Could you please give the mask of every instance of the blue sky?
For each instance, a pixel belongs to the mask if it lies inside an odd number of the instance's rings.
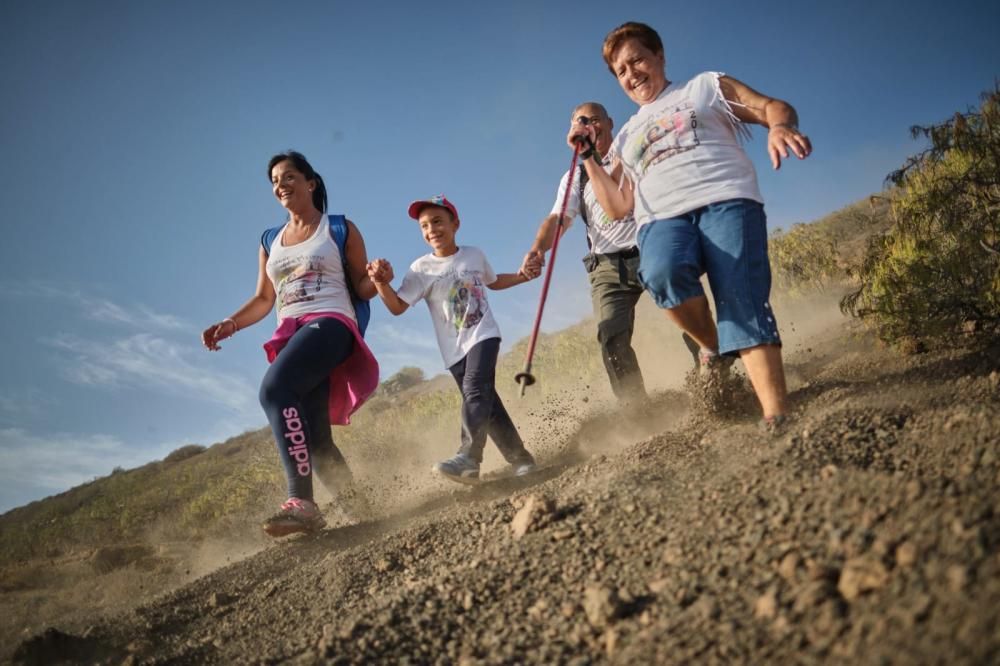
[[[880,189],[883,176],[919,147],[907,135],[910,124],[938,121],[974,104],[1000,73],[1000,5],[995,2],[897,2],[783,3],[550,2],[442,3],[37,1],[0,7],[0,212],[4,241],[0,247],[0,354],[0,512],[112,471],[149,462],[186,443],[210,444],[266,423],[255,398],[272,319],[243,332],[211,355],[198,344],[201,328],[233,312],[254,289],[258,235],[284,217],[270,190],[265,168],[270,155],[292,147],[305,153],[329,185],[332,212],[344,212],[360,226],[371,256],[386,256],[401,269],[426,249],[404,209],[410,200],[444,191],[456,204],[464,221],[458,241],[482,247],[499,271],[514,271],[554,199],[559,177],[570,161],[563,139],[572,107],[585,99],[603,101],[620,126],[634,110],[600,59],[603,35],[625,20],[642,20],[657,28],[665,44],[668,77],[678,81],[704,70],[720,70],[796,106],[816,153],[773,174],[766,161],[760,130],[747,148],[758,167],[771,227],[809,221]],[[442,372],[428,317],[421,306],[395,320],[377,305],[368,337],[387,377],[406,364]],[[589,294],[578,258],[586,250],[576,228],[562,244],[544,329],[559,329],[589,314]],[[508,344],[529,333],[541,282],[490,295]]]

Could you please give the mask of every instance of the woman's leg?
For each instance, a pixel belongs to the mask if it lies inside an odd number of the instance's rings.
[[[740,350],[740,356],[762,408],[763,417],[767,419],[787,413],[787,391],[780,345],[768,344]]]
[[[260,401],[271,426],[286,473],[289,497],[312,500],[313,439],[318,435],[322,437],[322,425],[311,425],[306,399],[322,382],[326,381],[332,369],[344,361],[353,350],[353,336],[344,324],[332,317],[314,320],[296,332],[265,373],[260,390]],[[329,423],[326,419],[326,431],[329,438]]]
[[[332,495],[351,482],[351,472],[343,455],[333,440],[329,418],[329,379],[326,378],[306,396],[303,402],[306,417],[309,425],[310,451],[314,461],[314,473]]]
[[[784,414],[786,410],[786,388],[781,353],[781,341],[773,311],[769,302],[771,279],[767,248],[766,218],[761,203],[743,199],[738,199],[709,205],[702,209],[699,225],[706,239],[705,250],[707,272],[718,314],[719,346],[721,354],[740,354],[766,418]]]
[[[665,310],[666,316],[698,343],[702,349],[714,351],[718,349],[718,335],[700,279],[704,269],[701,233],[695,223],[695,215],[690,214],[679,217],[655,221],[642,227],[639,232],[640,261],[639,278],[656,304]]]
[[[685,332],[698,344],[701,349],[715,351],[719,348],[717,328],[712,316],[707,297],[704,295],[689,298],[676,306],[665,310],[666,317]]]

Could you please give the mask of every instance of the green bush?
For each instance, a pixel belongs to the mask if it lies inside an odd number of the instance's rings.
[[[388,396],[392,396],[397,395],[402,392],[425,381],[424,373],[419,367],[407,366],[402,368],[392,376],[380,384],[380,389]]]
[[[838,263],[839,256],[835,240],[828,231],[815,225],[795,224],[788,233],[779,229],[771,235],[768,245],[774,288],[791,293],[797,293],[824,289],[832,280],[845,276]]]
[[[851,265],[858,262],[864,251],[863,242],[870,235],[884,230],[888,225],[889,197],[882,195],[869,197],[868,201],[855,203],[813,222],[795,225],[787,232],[779,228],[770,235],[768,246],[773,282],[776,290],[792,296],[806,295],[834,287],[841,287],[849,282],[849,270]]]
[[[928,127],[913,127],[913,136],[929,138],[931,145],[888,177],[898,187],[892,198],[893,224],[887,232],[871,238],[864,258],[853,272],[859,283],[858,289],[843,299],[841,308],[867,321],[883,341],[912,351],[949,342],[957,334],[993,336],[1000,331],[1000,255],[997,248],[1000,240],[1000,87],[984,94],[980,110],[958,115],[943,123]]]
[[[179,525],[196,534],[209,532],[216,523],[231,516],[252,513],[254,508],[263,510],[279,503],[284,487],[284,481],[276,453],[265,460],[263,456],[256,456],[246,463],[217,476],[212,483],[206,484],[196,492],[189,495],[180,512]]]

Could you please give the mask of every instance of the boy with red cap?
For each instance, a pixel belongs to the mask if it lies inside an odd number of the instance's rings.
[[[368,264],[368,273],[387,309],[397,316],[422,299],[426,301],[436,333],[443,360],[462,391],[462,443],[457,455],[434,466],[434,471],[454,481],[469,484],[477,483],[487,433],[519,477],[534,471],[535,461],[526,449],[495,388],[495,369],[500,343],[500,331],[487,302],[485,289],[504,289],[526,282],[530,279],[521,273],[496,274],[479,248],[457,245],[454,239],[460,223],[456,207],[441,194],[430,199],[414,201],[408,208],[409,216],[418,221],[423,238],[434,251],[415,260],[405,276],[398,293],[390,284],[394,276],[391,264],[385,259],[376,259]]]

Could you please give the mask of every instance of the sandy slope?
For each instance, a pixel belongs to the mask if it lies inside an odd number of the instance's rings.
[[[68,624],[20,643],[15,659],[31,663],[71,660],[143,663],[331,662],[336,663],[678,663],[703,662],[995,663],[1000,657],[1000,501],[1000,348],[902,358],[876,348],[870,339],[848,325],[837,323],[788,348],[796,420],[788,433],[774,440],[759,435],[750,412],[717,421],[688,413],[684,394],[665,390],[640,419],[614,414],[589,419],[574,433],[553,432],[547,469],[529,481],[497,480],[470,491],[462,488],[420,494],[418,503],[371,520],[276,544],[137,608],[105,619]],[[511,523],[527,530],[517,539]]]

